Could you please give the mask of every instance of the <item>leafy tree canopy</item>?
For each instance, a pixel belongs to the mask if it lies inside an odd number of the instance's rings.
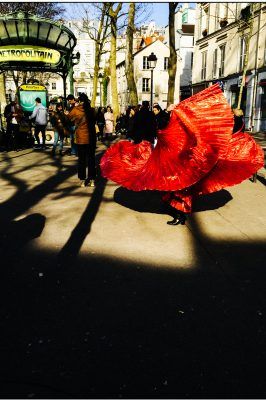
[[[59,19],[63,19],[63,15],[66,9],[59,3],[45,2],[24,2],[26,3],[18,2],[7,2],[9,3],[2,2],[0,5],[0,14],[4,14],[21,11],[29,12],[38,16],[50,19],[58,20]]]

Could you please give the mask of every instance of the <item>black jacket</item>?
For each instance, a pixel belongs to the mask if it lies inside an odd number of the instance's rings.
[[[242,116],[238,116],[234,115],[234,122],[233,133],[235,133],[239,131],[244,132],[245,128],[244,120]]]
[[[144,140],[146,140],[154,144],[154,140],[156,136],[156,123],[154,113],[145,108],[143,108],[135,114],[133,128],[131,136],[135,143],[139,143]]]
[[[168,124],[170,116],[171,115],[162,110],[156,115],[155,116],[157,130],[160,130],[165,128]]]

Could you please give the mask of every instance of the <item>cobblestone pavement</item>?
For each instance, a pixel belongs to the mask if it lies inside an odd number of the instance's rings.
[[[248,180],[239,185],[199,199],[195,205],[195,210],[185,226],[169,226],[165,223],[169,218],[164,211],[158,192],[131,192],[99,177],[95,188],[79,187],[76,174],[76,158],[67,156],[52,158],[50,148],[44,151],[27,150],[0,154],[0,185],[1,309],[0,390],[2,397],[52,398],[143,397],[155,398],[214,397],[264,397],[266,389],[264,362],[266,354],[265,248],[266,214],[265,208],[266,196],[265,186],[262,181],[252,182]],[[106,146],[100,143],[97,150],[98,161]]]

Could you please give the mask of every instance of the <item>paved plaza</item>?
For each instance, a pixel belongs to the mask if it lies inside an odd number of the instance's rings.
[[[29,149],[18,152],[0,153],[0,176],[1,318],[1,397],[84,397],[120,397],[181,398],[188,397],[264,397],[266,393],[265,368],[266,346],[266,304],[265,299],[266,277],[266,198],[265,181],[260,177],[255,184],[249,179],[239,185],[199,199],[195,205],[195,211],[184,226],[170,226],[165,223],[171,218],[165,214],[158,192],[131,192],[99,176],[95,188],[80,188],[76,171],[77,158],[66,156],[53,158],[49,147],[45,152]],[[97,149],[98,161],[106,148],[102,143]]]

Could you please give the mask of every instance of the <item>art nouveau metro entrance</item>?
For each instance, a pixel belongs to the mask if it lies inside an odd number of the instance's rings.
[[[74,56],[73,51],[76,45],[76,37],[69,29],[60,23],[33,15],[25,12],[17,12],[4,15],[0,15],[0,73],[7,71],[51,72],[59,74],[63,78],[64,96],[66,98],[66,80],[68,75],[70,82],[70,92],[73,93],[73,65],[77,64],[79,60],[79,52]]]

